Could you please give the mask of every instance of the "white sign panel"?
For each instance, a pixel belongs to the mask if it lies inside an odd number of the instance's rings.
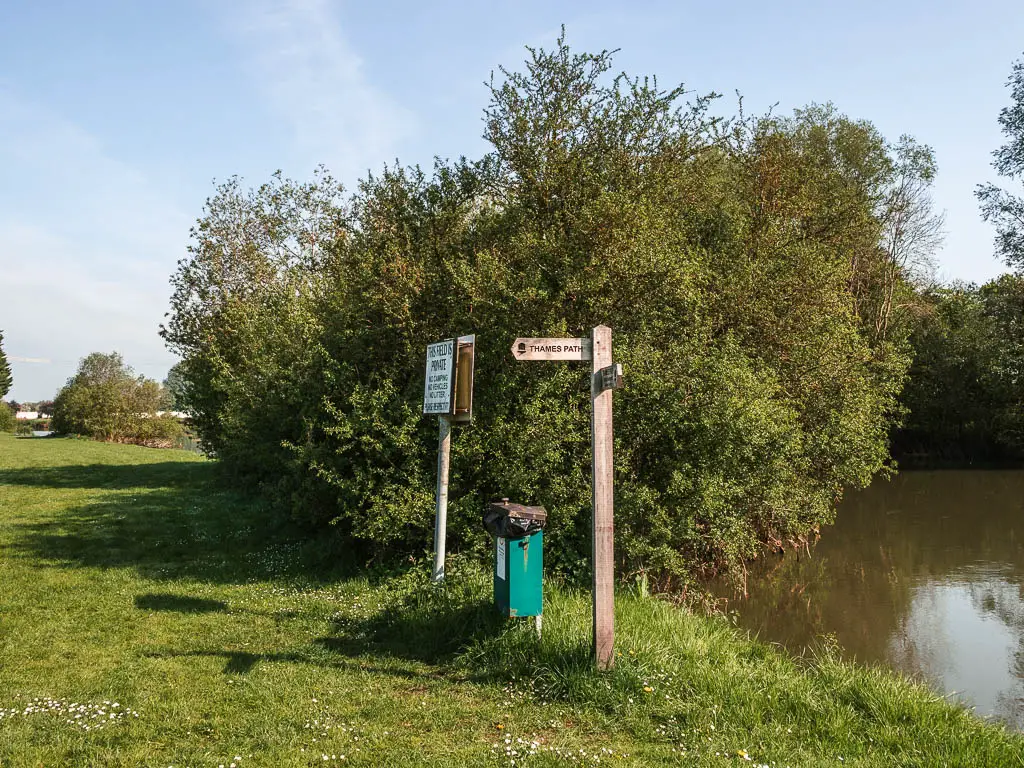
[[[451,414],[455,367],[455,339],[449,339],[444,341],[428,345],[427,350],[423,414]]]
[[[518,360],[532,361],[547,360],[562,360],[585,361],[592,359],[592,341],[588,338],[517,338],[512,347],[512,354]]]
[[[499,537],[496,540],[497,577],[505,581],[506,548],[506,539]]]

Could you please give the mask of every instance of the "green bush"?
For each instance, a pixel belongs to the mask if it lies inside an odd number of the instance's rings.
[[[16,419],[13,412],[4,402],[0,401],[0,432],[13,432],[16,425]]]
[[[901,400],[908,413],[901,429],[894,436],[894,453],[907,463],[952,462],[956,463],[1021,461],[1024,457],[1024,391],[1019,380],[1024,367],[1024,276],[1005,274],[981,287],[957,284],[929,292],[929,309],[916,321],[912,338],[915,356]]]
[[[176,447],[181,438],[185,435],[184,427],[176,418],[169,416],[154,416],[139,421],[132,437],[134,441],[144,444],[160,447]]]
[[[165,396],[157,382],[134,374],[117,352],[109,354],[93,353],[82,360],[77,372],[59,392],[54,402],[53,429],[58,432],[88,436],[96,439],[120,442],[131,442],[162,447],[172,447],[183,432],[183,428],[174,417],[155,415],[163,408]]]
[[[606,79],[609,55],[574,55],[562,44],[555,52],[533,51],[525,74],[511,73],[493,88],[485,126],[493,150],[478,162],[439,163],[431,177],[417,169],[390,168],[364,181],[349,201],[325,171],[301,186],[280,178],[246,194],[236,178],[219,187],[194,231],[193,245],[173,278],[172,314],[162,334],[181,358],[182,397],[206,446],[246,483],[255,483],[304,521],[333,528],[372,558],[419,552],[432,540],[437,421],[421,414],[425,346],[460,333],[478,334],[474,424],[454,430],[449,515],[450,546],[483,553],[487,544],[478,519],[486,500],[503,496],[548,507],[548,563],[567,574],[583,574],[590,552],[589,371],[585,365],[514,362],[508,350],[516,336],[585,336],[600,322],[614,328],[615,359],[624,365],[627,387],[615,400],[617,553],[620,573],[651,572],[665,585],[802,538],[831,519],[844,488],[863,486],[886,465],[888,430],[908,360],[902,311],[913,294],[883,243],[886,205],[897,199],[903,175],[930,179],[929,152],[907,140],[892,147],[870,126],[816,106],[783,118],[720,120],[709,115],[707,97],[680,109],[681,88],[663,93],[646,80]]]

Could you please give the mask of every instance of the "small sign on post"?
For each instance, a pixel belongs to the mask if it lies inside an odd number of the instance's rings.
[[[469,423],[472,419],[473,389],[475,358],[475,335],[468,335],[457,338],[456,361],[456,377],[452,421],[458,423]]]
[[[428,345],[427,350],[426,371],[423,413],[428,414],[447,415],[451,413],[453,388],[456,364],[454,339],[449,339],[444,341]]]
[[[427,345],[423,414],[439,415],[439,433],[434,543],[435,547],[434,582],[443,582],[446,550],[446,523],[452,422],[466,423],[472,420],[472,398],[475,352],[475,335],[468,335]]]
[[[552,360],[583,361],[590,360],[592,355],[592,347],[591,340],[584,338],[517,338],[512,347],[512,354],[518,360],[531,361]]]
[[[614,364],[602,368],[599,372],[601,378],[600,387],[602,391],[618,389],[622,387],[622,368],[621,364]]]
[[[593,644],[596,664],[599,670],[608,670],[614,664],[614,600],[612,392],[622,387],[622,366],[612,362],[612,329],[603,325],[593,328],[591,338],[517,338],[512,347],[512,354],[519,361],[591,361],[592,441],[593,546],[592,553],[593,581]]]

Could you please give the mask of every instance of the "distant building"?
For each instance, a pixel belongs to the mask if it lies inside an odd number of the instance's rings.
[[[37,411],[20,411],[15,414],[15,418],[19,420],[36,420],[40,417]]]
[[[171,416],[179,420],[186,420],[190,418],[190,414],[186,412],[178,411],[157,411],[156,416],[160,417],[167,416]]]

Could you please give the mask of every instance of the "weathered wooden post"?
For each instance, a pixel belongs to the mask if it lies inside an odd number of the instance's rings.
[[[593,329],[591,338],[518,338],[513,345],[512,354],[518,360],[592,360],[591,387],[592,417],[592,494],[593,510],[592,533],[593,644],[597,669],[608,670],[614,663],[614,570],[612,390],[622,386],[621,365],[612,364],[612,329],[601,324]]]
[[[592,412],[592,503],[593,623],[593,643],[597,667],[601,670],[609,669],[613,663],[614,630],[613,465],[612,387],[605,387],[607,376],[606,369],[614,369],[612,362],[612,330],[601,324],[592,330],[592,365],[591,388]]]

